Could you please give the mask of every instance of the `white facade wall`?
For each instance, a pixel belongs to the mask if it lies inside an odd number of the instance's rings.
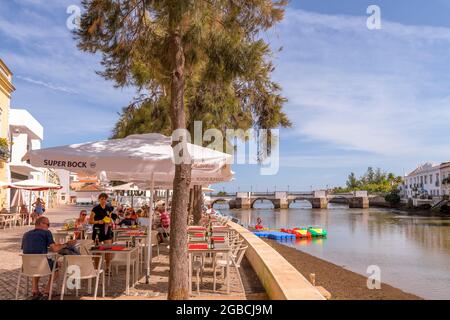
[[[21,163],[22,161],[22,157],[24,156],[27,151],[28,139],[28,135],[25,133],[12,133],[12,137],[11,158],[11,163]]]
[[[60,181],[60,184],[63,188],[59,190],[58,195],[58,199],[60,204],[69,204],[70,202],[70,172],[66,170],[60,169],[55,169]]]
[[[405,176],[405,189],[407,198],[413,198],[418,197],[421,195],[426,195],[434,197],[439,197],[444,194],[443,189],[441,185],[442,178],[440,165],[427,163],[420,166],[413,171],[409,174]]]

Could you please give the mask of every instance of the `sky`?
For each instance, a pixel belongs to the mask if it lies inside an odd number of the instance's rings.
[[[237,191],[295,190],[299,191],[344,185],[348,174],[353,171],[360,176],[370,165],[402,176],[424,162],[441,162],[450,160],[449,136],[450,104],[450,0],[423,1],[419,0],[293,0],[288,7],[283,22],[262,36],[274,49],[274,80],[281,84],[284,96],[289,100],[284,109],[293,123],[293,128],[280,130],[279,138],[279,169],[277,175],[262,175],[258,165],[233,165],[236,181],[215,186],[216,190]],[[17,89],[13,96],[12,107],[27,109],[44,127],[43,147],[48,147],[108,138],[121,110],[136,94],[135,88],[117,89],[94,72],[101,69],[99,55],[91,55],[78,50],[66,23],[70,15],[66,9],[71,5],[79,5],[79,0],[0,0],[0,56],[14,73],[13,83]],[[381,13],[381,29],[371,30],[367,29],[368,5],[378,5]]]

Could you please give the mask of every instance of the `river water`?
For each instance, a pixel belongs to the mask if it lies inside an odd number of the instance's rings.
[[[329,236],[325,239],[301,240],[282,242],[286,245],[294,247],[315,256],[365,276],[369,276],[368,266],[378,266],[381,273],[381,281],[403,290],[427,299],[450,299],[450,218],[414,216],[396,210],[375,208],[363,209],[349,209],[347,205],[339,204],[329,204],[329,209],[312,209],[308,202],[295,202],[290,209],[273,209],[271,203],[265,201],[255,204],[257,208],[250,210],[230,210],[227,205],[216,204],[215,207],[225,214],[238,218],[244,226],[255,225],[257,217],[261,217],[264,227],[275,228],[310,226],[319,226],[327,229]]]

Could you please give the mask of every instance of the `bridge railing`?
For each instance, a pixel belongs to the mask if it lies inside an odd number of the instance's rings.
[[[289,191],[288,196],[309,196],[314,194],[314,192],[290,192]]]
[[[251,192],[250,195],[253,196],[273,196],[276,194],[273,192]]]
[[[227,198],[232,197],[236,197],[236,193],[228,193],[222,194],[224,193],[219,194],[215,193],[204,193],[208,196],[218,198],[222,197]]]

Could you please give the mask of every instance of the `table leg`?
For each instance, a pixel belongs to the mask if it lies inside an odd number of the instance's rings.
[[[130,268],[130,264],[131,256],[130,258],[131,251],[129,251],[127,255],[126,275],[126,295],[129,295],[130,292],[129,292]]]
[[[211,256],[212,260],[213,276],[213,292],[217,291],[216,290],[216,258],[215,253],[212,253]]]
[[[227,267],[226,267],[227,287],[227,294],[231,293],[230,292],[230,282],[229,267],[230,263],[229,265],[229,252],[227,252],[226,255]]]
[[[134,275],[135,275],[133,287],[133,289],[135,285],[139,279],[139,275],[140,253],[140,248],[139,245],[136,249],[135,248],[136,252],[135,254],[137,255],[136,260],[134,264]]]
[[[190,253],[188,253],[189,259],[188,273],[189,289],[189,293],[191,296],[192,292],[192,254]]]

